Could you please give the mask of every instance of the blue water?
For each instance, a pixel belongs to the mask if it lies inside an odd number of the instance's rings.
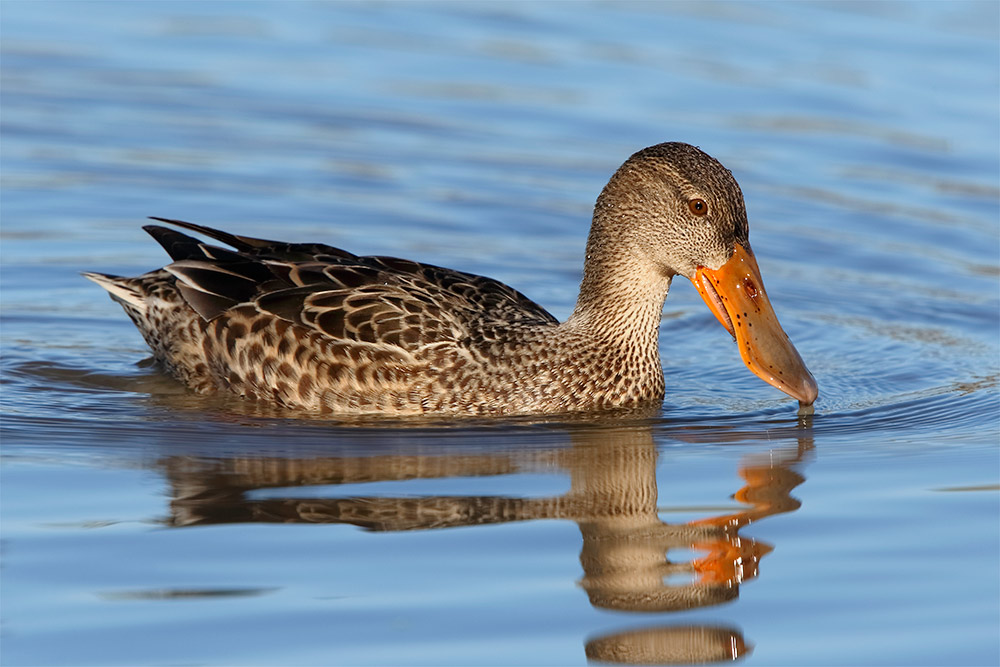
[[[762,665],[987,665],[1000,663],[1000,15],[997,3],[200,3],[20,2],[0,3],[0,178],[2,401],[0,659],[4,665],[303,665],[671,663],[741,661]],[[814,417],[797,417],[794,403],[746,371],[729,337],[685,280],[674,281],[660,334],[669,394],[658,417],[644,420],[525,420],[422,423],[325,421],[257,411],[239,401],[196,397],[142,362],[148,351],[120,308],[78,274],[84,270],[132,275],[163,265],[165,256],[140,228],[148,214],[187,219],[247,235],[332,243],[359,253],[397,255],[489,275],[518,288],[562,319],[575,303],[591,206],[612,171],[639,147],[676,139],[698,145],[732,169],[746,195],[753,246],[780,320],[818,380],[821,392]]]

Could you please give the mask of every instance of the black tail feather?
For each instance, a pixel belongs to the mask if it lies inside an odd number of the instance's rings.
[[[356,260],[357,256],[340,248],[318,243],[289,243],[235,235],[224,231],[188,222],[154,216],[150,218],[196,232],[231,246],[239,252],[261,259],[294,262],[317,260],[321,257],[325,260],[336,259]],[[144,228],[162,244],[175,260],[179,259],[161,239],[166,239],[169,244],[176,244],[177,252],[188,251],[193,248],[198,248],[198,241],[179,232],[152,225]],[[202,244],[197,254],[186,255],[182,258],[213,259],[222,259],[227,257],[226,252],[219,247]],[[191,246],[186,243],[196,244]]]
[[[187,259],[204,259],[208,257],[201,241],[172,229],[156,225],[147,225],[142,228],[155,239],[169,255],[175,261]]]
[[[166,223],[199,233],[222,242],[241,251],[248,251],[256,249],[261,249],[284,244],[274,241],[234,235],[223,231],[189,222],[172,219],[150,216],[151,219]]]

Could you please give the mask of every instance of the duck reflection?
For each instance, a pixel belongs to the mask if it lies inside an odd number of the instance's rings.
[[[182,526],[245,522],[319,523],[351,524],[375,531],[405,531],[549,519],[576,521],[583,539],[581,584],[594,607],[633,612],[670,612],[719,604],[738,598],[741,583],[758,576],[758,562],[772,550],[772,545],[740,535],[741,528],[758,519],[796,510],[800,503],[789,494],[805,480],[795,469],[812,446],[809,438],[796,438],[791,448],[770,451],[765,459],[745,459],[738,471],[745,483],[732,497],[743,505],[730,512],[684,523],[667,523],[660,518],[656,477],[658,451],[650,427],[586,428],[571,433],[571,447],[472,453],[395,454],[298,458],[275,457],[219,458],[176,456],[161,461],[173,490],[169,525]],[[447,496],[254,497],[253,491],[276,488],[561,471],[569,472],[570,490],[559,497]],[[684,663],[734,660],[749,651],[739,629],[715,626],[670,626],[633,630],[590,639],[585,647],[588,659],[630,663]],[[704,433],[681,429],[669,434],[673,438],[698,441]],[[726,432],[726,441],[761,436]]]

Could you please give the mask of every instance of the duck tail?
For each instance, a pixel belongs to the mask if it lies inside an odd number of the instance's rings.
[[[93,272],[82,272],[82,276],[96,283],[109,292],[110,296],[124,306],[144,313],[147,308],[145,295],[140,289],[135,279]]]

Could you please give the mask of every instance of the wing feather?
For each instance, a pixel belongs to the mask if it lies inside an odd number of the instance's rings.
[[[494,279],[394,257],[360,256],[323,244],[283,243],[233,235],[196,224],[156,218],[231,245],[235,251],[209,245],[174,230],[150,225],[147,229],[175,261],[165,268],[176,277],[180,294],[203,318],[210,320],[241,304],[251,304],[260,312],[312,329],[334,340],[376,344],[408,350],[439,343],[459,344],[485,325],[501,323],[556,324],[555,318],[521,293]]]

